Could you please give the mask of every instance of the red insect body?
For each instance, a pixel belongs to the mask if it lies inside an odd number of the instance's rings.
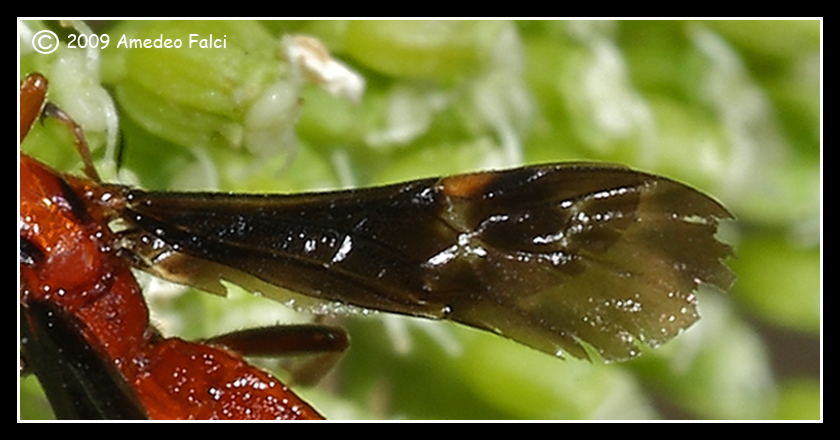
[[[21,241],[37,258],[21,258],[21,321],[36,319],[28,312],[31,305],[42,304],[64,316],[92,350],[116,371],[122,388],[141,406],[138,410],[153,419],[321,419],[320,415],[271,375],[248,364],[239,355],[224,349],[160,336],[149,325],[148,309],[126,259],[117,254],[116,235],[107,227],[113,204],[121,201],[104,187],[90,180],[60,174],[28,156],[20,154],[20,212],[19,225]],[[46,83],[41,77],[27,79],[21,89],[21,133],[23,138],[40,111]]]

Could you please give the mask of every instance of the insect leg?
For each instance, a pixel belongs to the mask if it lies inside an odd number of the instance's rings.
[[[243,330],[222,335],[201,341],[206,344],[223,346],[247,356],[270,357],[283,357],[303,355],[311,355],[304,361],[287,368],[292,374],[294,383],[307,384],[315,384],[329,372],[349,345],[349,339],[344,329],[318,324],[293,325],[275,326]]]
[[[83,130],[70,116],[56,105],[48,101],[44,106],[41,115],[42,118],[51,117],[56,119],[68,127],[73,133],[75,143],[84,163],[84,172],[88,177],[96,182],[102,182],[93,164],[92,158],[89,147],[85,138]]]

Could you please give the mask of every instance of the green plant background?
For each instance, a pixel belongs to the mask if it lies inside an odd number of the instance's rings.
[[[105,178],[153,189],[179,188],[276,192],[363,186],[427,176],[550,161],[587,160],[618,162],[683,181],[720,199],[739,219],[723,226],[720,237],[735,246],[737,257],[728,262],[739,278],[729,295],[705,289],[698,293],[703,320],[672,342],[621,365],[555,359],[498,337],[453,325],[377,314],[326,318],[347,328],[352,347],[319,386],[294,388],[331,419],[822,419],[821,408],[821,21],[575,21],[359,22],[143,21],[90,23],[95,32],[112,37],[108,49],[96,51],[97,65],[82,50],[63,47],[48,56],[27,50],[26,30],[59,29],[55,23],[22,22],[20,75],[39,70],[51,78],[51,97],[84,125]],[[141,276],[154,311],[153,322],[165,332],[192,338],[253,326],[303,319],[277,303],[237,291],[224,299],[193,291],[171,296],[157,282]],[[288,33],[316,36],[340,59],[367,79],[366,93],[358,105],[313,86],[289,83],[290,67],[280,56],[279,39]],[[21,149],[61,170],[77,171],[80,163],[64,129],[50,123],[35,128]],[[116,48],[119,35],[173,38],[192,33],[225,37],[226,49],[154,50]],[[34,378],[21,378],[20,417],[26,420],[52,416]],[[118,173],[104,151],[107,100],[115,99],[120,125],[121,165]],[[268,102],[269,112],[250,112],[270,87],[288,91],[285,105]],[[250,119],[256,114],[276,115],[267,129]]]

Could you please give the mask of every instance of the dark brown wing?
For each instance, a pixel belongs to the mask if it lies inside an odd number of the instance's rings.
[[[732,218],[725,208],[705,195],[672,180],[615,166],[595,164],[560,164],[422,180],[371,189],[283,196],[132,192],[125,216],[137,233],[128,242],[142,264],[173,279],[222,293],[219,277],[253,288],[250,277],[313,297],[384,311],[452,320],[497,333],[548,353],[588,357],[579,342],[591,343],[605,360],[619,360],[637,355],[636,339],[657,347],[697,320],[694,291],[701,282],[727,290],[735,278],[720,260],[732,254],[730,247],[715,240],[718,219]]]
[[[49,400],[56,417],[61,420],[106,420],[110,419],[127,420],[147,419],[148,415],[136,394],[112,364],[103,357],[85,340],[73,318],[48,302],[33,302],[20,306],[21,353],[27,361],[27,365],[37,377]]]

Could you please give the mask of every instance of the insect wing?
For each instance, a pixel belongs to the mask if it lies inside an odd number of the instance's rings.
[[[672,180],[616,166],[596,164],[560,164],[422,180],[370,189],[293,195],[235,195],[200,193],[129,192],[125,218],[138,233],[127,246],[140,248],[139,243],[157,243],[154,254],[136,249],[136,258],[166,277],[222,293],[220,277],[254,289],[260,281],[324,300],[409,315],[449,319],[506,336],[544,352],[588,357],[580,341],[590,343],[606,361],[625,359],[638,354],[637,339],[656,347],[696,321],[694,290],[702,281],[726,290],[735,278],[721,262],[732,250],[714,238],[719,220],[732,217],[721,205],[701,193]]]
[[[47,302],[32,301],[21,308],[21,324],[22,352],[27,361],[27,365],[38,378],[58,419],[69,420],[123,419],[147,419],[148,415],[136,395],[113,365],[89,344],[73,322],[72,318]]]

